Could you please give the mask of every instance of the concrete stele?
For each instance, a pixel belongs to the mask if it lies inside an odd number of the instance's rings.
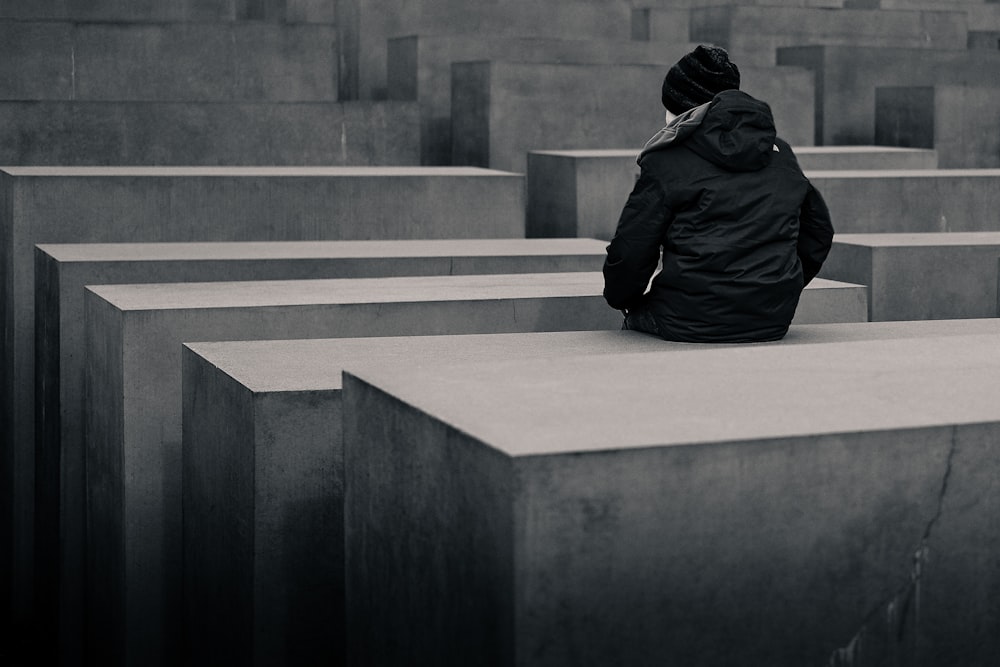
[[[752,664],[820,664],[852,650],[876,662],[884,652],[912,661],[914,653],[955,656],[961,662],[1000,652],[990,624],[999,611],[996,599],[979,593],[999,584],[992,559],[1000,545],[991,527],[1000,508],[995,445],[1000,432],[1000,347],[995,335],[594,356],[521,361],[346,370],[344,379],[345,527],[349,664],[391,664],[400,660],[441,664],[561,665],[584,659],[601,664],[675,663]],[[905,604],[919,593],[921,605]]]
[[[982,232],[855,234],[838,234],[821,272],[824,277],[868,285],[869,319],[873,321],[971,318],[976,317],[993,318],[998,316],[997,261],[1000,256],[1000,232]]]
[[[806,175],[821,192],[829,207],[837,233],[953,232],[1000,231],[1000,169],[922,169],[910,170],[807,171]]]
[[[595,149],[591,150],[528,151],[526,172],[527,192],[526,234],[532,237],[589,237],[610,239],[627,196],[634,186],[639,170],[636,160],[638,149]],[[934,150],[875,146],[795,146],[794,150],[801,167],[808,170],[932,169],[936,167],[936,154]]]

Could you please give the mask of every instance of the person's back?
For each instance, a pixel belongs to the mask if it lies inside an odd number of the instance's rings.
[[[605,296],[610,306],[626,312],[625,327],[649,332],[670,340],[706,342],[744,342],[780,339],[785,334],[796,310],[801,290],[818,272],[831,246],[833,231],[824,201],[802,172],[789,145],[777,137],[769,106],[738,90],[740,74],[722,49],[699,47],[671,69],[664,81],[662,99],[668,110],[668,125],[649,141],[639,157],[641,173],[620,218],[604,264]],[[662,268],[644,293],[662,255]]]

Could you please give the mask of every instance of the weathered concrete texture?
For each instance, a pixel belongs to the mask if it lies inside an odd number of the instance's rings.
[[[923,234],[839,234],[821,273],[824,277],[867,285],[869,289],[869,317],[872,321],[946,319],[998,316],[997,261],[1000,256],[1000,232],[956,232]]]
[[[155,101],[191,102],[226,101],[316,102],[337,100],[335,44],[336,30],[332,25],[282,25],[257,22],[225,23],[91,24],[85,23],[0,21],[0,53],[4,80],[12,83],[0,89],[0,100]]]
[[[777,52],[777,64],[810,68],[815,74],[815,143],[821,145],[870,144],[874,142],[875,120],[875,91],[877,87],[896,86],[933,86],[940,83],[960,82],[972,86],[991,86],[996,84],[996,73],[1000,67],[1000,52],[961,49],[951,50],[892,48],[886,47],[807,46],[780,48]],[[979,109],[979,113],[990,114],[991,109]]]
[[[470,364],[348,369],[344,379],[345,527],[349,664],[666,664],[824,664],[879,618],[893,618],[888,654],[948,656],[953,664],[988,664],[1000,654],[994,629],[1000,610],[996,597],[985,593],[1000,584],[992,559],[997,549],[996,439],[1000,433],[1000,349],[996,335],[596,356]]]
[[[126,663],[152,664],[169,659],[180,635],[181,536],[181,444],[180,343],[187,341],[376,336],[385,335],[619,329],[622,316],[607,307],[601,295],[603,276],[598,272],[573,273],[217,283],[88,287],[85,299],[87,325],[85,382],[88,506],[102,509],[88,514],[88,584],[103,594],[88,598],[89,618],[113,619],[106,627],[96,628],[91,645],[99,662],[120,654]],[[864,288],[815,280],[803,296],[801,310],[810,315],[808,302],[827,303],[823,316],[857,321],[865,317]],[[117,618],[129,618],[127,625],[115,624]]]
[[[1000,168],[1000,118],[989,111],[1000,106],[1000,89],[996,86],[977,86],[938,84],[932,87],[880,87],[876,89],[875,139],[877,143],[904,146],[932,146],[937,150],[941,168]]]
[[[570,39],[599,39],[626,40],[630,38],[630,8],[626,2],[576,1],[555,1],[539,3],[532,0],[507,0],[500,2],[469,0],[337,0],[340,59],[340,99],[381,99],[386,97],[386,43],[389,38],[413,34],[502,36],[507,37],[544,37]]]
[[[605,149],[598,150],[529,151],[527,155],[526,175],[527,191],[526,234],[533,237],[582,237],[610,239],[627,196],[631,191],[639,172],[636,149]],[[824,147],[803,146],[793,148],[802,169],[834,170],[843,169],[903,169],[936,168],[936,151],[876,146]]]
[[[720,347],[670,343],[627,330],[579,332],[191,343],[183,351],[183,484],[186,622],[193,656],[240,655],[242,665],[263,654],[248,637],[269,641],[276,636],[309,627],[307,620],[295,617],[295,609],[306,609],[327,623],[324,636],[298,639],[289,645],[321,657],[343,645],[343,442],[341,438],[341,372],[345,365],[395,366],[419,359],[434,363],[557,357],[578,355],[646,353]],[[1000,334],[1000,318],[899,323],[795,325],[779,346],[950,335]],[[291,463],[307,471],[303,479],[322,471],[326,484],[306,487],[292,479],[266,488],[259,480],[275,480]],[[291,553],[295,567],[286,567],[286,561],[255,559],[255,553],[269,554],[312,541],[309,553]],[[276,517],[268,530],[234,534],[234,525],[252,525],[254,515]],[[307,586],[331,592],[322,602],[298,602]],[[235,563],[253,563],[253,576],[233,577]],[[244,495],[255,499],[237,508],[223,500]],[[280,603],[263,595],[272,590]],[[252,614],[265,621],[252,626]],[[240,490],[253,485],[253,494]]]
[[[663,109],[659,98],[665,68],[651,65],[575,65],[486,61],[452,64],[452,158],[454,163],[525,171],[527,151],[640,147],[663,125]],[[813,95],[811,74],[799,68],[742,68],[743,90],[770,103],[781,136],[792,143],[812,143],[812,126],[808,108]]]
[[[811,171],[805,173],[822,193],[829,207],[837,233],[1000,231],[1000,169],[938,170],[924,169],[920,170],[829,171]]]
[[[655,64],[664,71],[695,46],[687,43],[657,44],[648,42],[612,40],[572,40],[545,38],[508,37],[475,34],[445,36],[417,34],[388,40],[388,95],[390,99],[419,101],[421,117],[421,163],[426,164],[451,164],[451,66],[453,62],[488,60],[515,60],[521,62],[590,64]]]
[[[27,20],[47,19],[52,20],[126,22],[185,22],[251,20],[296,23],[306,22],[331,23],[334,19],[334,0],[173,0],[169,2],[158,2],[154,0],[5,0],[0,6],[0,17]]]
[[[411,129],[418,121],[418,110],[413,102],[216,103],[206,102],[7,102],[0,102],[0,124],[7,129],[0,138],[0,163],[11,165],[403,165],[419,163],[419,138]]]
[[[256,241],[330,239],[524,237],[523,178],[512,174],[459,168],[275,168],[125,168],[21,167],[0,170],[0,305],[3,311],[3,382],[0,414],[4,437],[2,484],[5,513],[14,517],[1,525],[15,534],[16,565],[2,570],[18,589],[18,614],[28,613],[32,578],[32,508],[34,469],[34,289],[33,246],[38,243],[142,241]],[[9,556],[10,542],[1,550]]]
[[[965,49],[967,44],[968,30],[965,11],[886,11],[857,9],[833,10],[818,8],[739,6],[693,8],[690,21],[690,40],[716,43],[728,49],[735,62],[761,66],[776,65],[775,52],[780,47],[792,47],[813,44],[840,45],[851,47],[889,47],[935,49]]]
[[[68,665],[83,652],[83,597],[85,500],[83,442],[84,325],[83,297],[85,285],[253,280],[269,280],[490,273],[600,271],[605,255],[605,242],[585,239],[544,240],[495,239],[481,240],[335,241],[251,243],[39,244],[35,252],[35,416],[35,537],[36,625],[55,640],[38,649],[40,654],[58,649]]]
[[[1000,48],[1000,30],[986,31],[988,30],[970,30],[967,47],[971,50],[994,50]]]

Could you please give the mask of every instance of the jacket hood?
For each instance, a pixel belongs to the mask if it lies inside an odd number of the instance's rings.
[[[640,154],[640,159],[647,153],[683,142],[689,149],[710,162],[728,171],[756,171],[768,165],[775,145],[776,131],[770,107],[765,103],[737,90],[729,90],[718,93],[712,100],[677,117],[648,141]]]

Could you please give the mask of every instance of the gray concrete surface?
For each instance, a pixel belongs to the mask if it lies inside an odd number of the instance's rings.
[[[87,591],[102,592],[88,597],[89,617],[113,619],[89,643],[99,661],[120,653],[129,664],[151,664],[172,659],[180,629],[181,543],[181,343],[190,341],[370,336],[562,330],[619,329],[622,316],[606,306],[601,293],[604,279],[599,272],[287,281],[100,286],[88,288],[85,298],[86,347],[84,435],[87,449],[88,547]],[[804,294],[800,308],[804,317],[821,315],[833,319],[862,321],[867,308],[862,287],[819,281]]]
[[[0,164],[7,165],[318,165],[405,165],[419,164],[419,138],[408,129],[418,122],[418,109],[413,102],[164,102],[124,101],[116,102],[0,101],[0,124],[7,129],[0,137]]]
[[[120,244],[39,244],[35,251],[35,344],[34,391],[27,385],[21,395],[35,397],[35,536],[36,625],[55,640],[40,650],[57,650],[70,663],[83,652],[83,597],[85,508],[83,438],[84,329],[84,289],[85,285],[254,280],[279,280],[486,273],[599,271],[604,260],[606,243],[590,239],[538,240],[512,239],[266,242]]]
[[[524,172],[528,150],[549,150],[619,148],[630,146],[640,147],[663,126],[663,109],[660,98],[664,67],[649,65],[586,65],[503,62],[497,60],[454,64],[452,68],[452,163],[469,164]],[[794,144],[813,144],[813,128],[809,110],[813,94],[813,75],[801,68],[745,68],[741,68],[743,90],[770,103],[782,137]]]
[[[281,660],[281,640],[287,649],[329,657],[344,647],[343,512],[342,369],[346,366],[390,367],[420,359],[428,363],[518,359],[716,349],[720,346],[669,343],[629,330],[508,334],[188,343],[183,348],[183,436],[182,440],[185,621],[190,652],[205,657],[238,656],[241,663]],[[794,345],[989,333],[1000,336],[1000,318],[916,322],[795,325],[783,341],[764,345]],[[258,525],[252,533],[233,531],[236,525]],[[225,499],[243,497],[238,505]]]
[[[874,140],[875,120],[875,88],[882,86],[930,86],[938,84],[959,82],[975,86],[996,84],[996,71],[1000,66],[1000,53],[993,51],[958,49],[951,50],[848,46],[803,46],[780,48],[777,52],[777,64],[806,67],[815,73],[815,145],[871,144]]]
[[[536,2],[532,0],[512,0],[470,3],[466,0],[339,0],[337,6],[339,35],[338,44],[340,63],[340,99],[383,99],[387,97],[386,43],[389,38],[412,34],[462,35],[471,34],[516,37],[542,37],[572,39],[599,39],[628,40],[631,32],[630,8],[626,3],[591,0]]]
[[[856,47],[943,49],[965,49],[967,44],[968,26],[966,13],[958,9],[947,11],[882,11],[878,9],[844,9],[832,11],[826,8],[799,7],[744,6],[697,7],[690,12],[690,40],[713,43],[727,48],[737,64],[765,66],[778,64],[775,55],[778,48],[817,44]]]
[[[807,171],[806,175],[825,197],[838,233],[852,233],[1000,231],[1000,169],[959,169],[941,170],[923,169],[919,170],[821,171]]]
[[[593,356],[468,364],[346,369],[344,384],[345,527],[349,664],[391,664],[408,661],[435,664],[838,664],[837,660],[914,663],[986,664],[1000,652],[993,626],[1000,608],[989,592],[999,584],[993,556],[1000,545],[993,527],[998,510],[996,441],[1000,431],[1000,348],[994,335]]]
[[[975,318],[994,318],[998,316],[997,261],[1000,256],[1000,232],[954,232],[944,233],[838,234],[820,275],[830,279],[854,282],[868,286],[869,319],[873,321]]]
[[[590,64],[656,64],[664,72],[695,45],[685,42],[667,44],[624,40],[579,40],[496,36],[488,34],[465,34],[461,35],[411,35],[388,40],[388,99],[418,100],[421,114],[421,164],[452,164],[451,127],[451,64],[455,62],[489,60],[514,60],[522,62]]]
[[[942,84],[922,87],[876,87],[875,140],[879,143],[906,146],[934,146],[939,156],[939,163],[942,168],[1000,168],[1000,120],[988,111],[1000,106],[1000,87],[996,85]]]
[[[154,0],[5,0],[0,7],[0,18],[117,22],[184,22],[254,20],[297,23],[306,22],[328,23],[334,21],[334,0],[175,0],[171,2],[158,2]]]
[[[527,205],[526,218],[526,235],[534,237],[588,237],[610,239],[628,194],[632,189],[639,171],[636,161],[638,149],[624,149],[541,151],[528,151],[526,167]],[[837,147],[802,146],[793,148],[802,169],[820,170],[859,169],[911,169],[936,167],[936,155],[934,150],[875,146],[843,146]]]
[[[329,239],[524,237],[523,177],[507,173],[453,168],[382,167],[113,167],[6,167],[0,170],[0,282],[3,292],[2,396],[0,418],[6,444],[0,468],[0,496],[8,521],[0,522],[0,530],[12,531],[13,537],[3,539],[5,559],[14,548],[14,562],[0,571],[12,574],[17,610],[29,610],[33,567],[32,508],[34,469],[34,267],[33,246],[37,243],[320,240]]]
[[[0,90],[0,100],[153,101],[333,102],[337,101],[336,30],[332,25],[299,24],[293,25],[261,22],[165,23],[76,23],[65,21],[13,21],[0,19],[0,75],[6,83]]]

